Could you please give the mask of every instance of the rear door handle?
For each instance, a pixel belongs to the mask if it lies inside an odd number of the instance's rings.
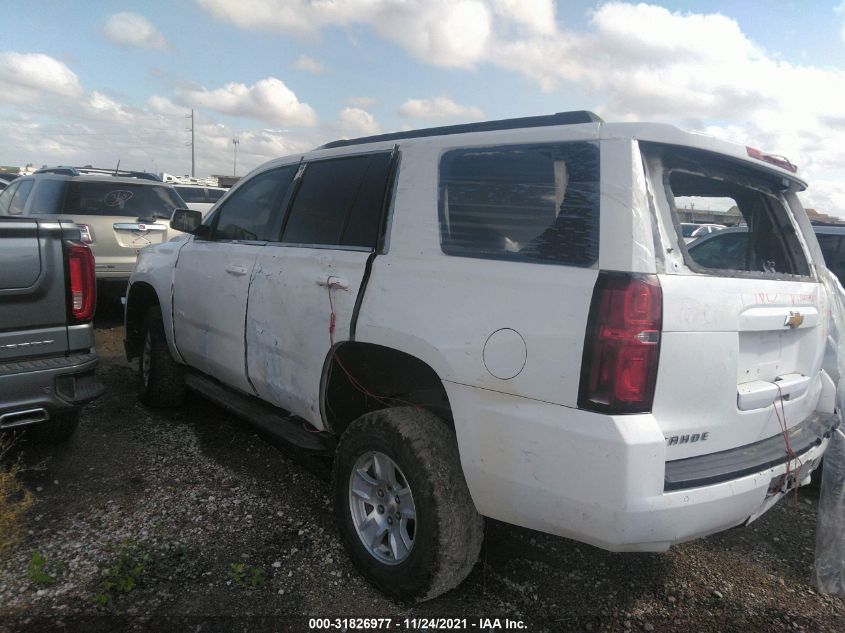
[[[334,276],[328,275],[325,277],[319,278],[316,283],[321,286],[329,286],[335,288],[346,290],[350,289],[348,280]]]
[[[246,275],[247,271],[245,267],[238,265],[234,265],[230,264],[225,267],[226,272],[237,276],[241,276]]]

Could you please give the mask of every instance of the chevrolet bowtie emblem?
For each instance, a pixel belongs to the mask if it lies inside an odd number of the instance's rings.
[[[803,323],[804,318],[799,312],[795,311],[790,311],[790,313],[786,316],[785,320],[784,325],[794,329],[798,327]]]

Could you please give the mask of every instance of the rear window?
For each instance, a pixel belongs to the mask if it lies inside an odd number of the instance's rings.
[[[445,153],[440,161],[439,208],[442,250],[449,255],[530,262],[560,264],[589,267],[598,259],[599,217],[599,148],[594,142],[563,143],[457,149]]]
[[[110,216],[121,216],[145,219],[152,218],[154,213],[171,216],[173,210],[183,206],[181,198],[171,187],[120,182],[90,182],[74,180],[69,182],[65,201],[64,212],[68,214]]]
[[[663,168],[663,185],[680,237],[686,236],[681,221],[685,210],[717,217],[738,218],[745,230],[740,233],[717,231],[703,241],[697,240],[685,246],[687,263],[694,271],[715,274],[759,276],[809,275],[809,266],[781,191],[783,182],[777,177],[710,153],[651,145],[653,151],[660,156]]]

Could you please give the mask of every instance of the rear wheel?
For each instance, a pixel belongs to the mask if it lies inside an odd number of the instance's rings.
[[[483,538],[483,519],[476,511],[462,473],[455,439],[450,429],[435,415],[427,411],[408,407],[382,410],[363,415],[349,426],[338,445],[334,473],[334,501],[341,537],[354,564],[366,579],[387,595],[400,599],[428,600],[452,589],[465,579],[477,560]]]
[[[139,356],[139,374],[141,381],[141,399],[145,404],[155,407],[175,407],[183,403],[185,391],[184,368],[172,358],[167,342],[159,306],[153,306],[147,312],[143,323],[141,352]]]

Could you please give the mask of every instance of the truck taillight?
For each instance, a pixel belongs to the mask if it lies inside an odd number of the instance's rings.
[[[653,401],[659,356],[659,347],[662,318],[662,292],[657,277],[650,275],[601,271],[594,287],[583,352],[578,403],[579,408],[611,413],[638,413],[651,411]]]
[[[94,257],[89,247],[83,243],[70,241],[66,243],[65,250],[68,274],[68,309],[69,317],[72,322],[79,323],[89,322],[93,319],[96,302],[96,282]]]

